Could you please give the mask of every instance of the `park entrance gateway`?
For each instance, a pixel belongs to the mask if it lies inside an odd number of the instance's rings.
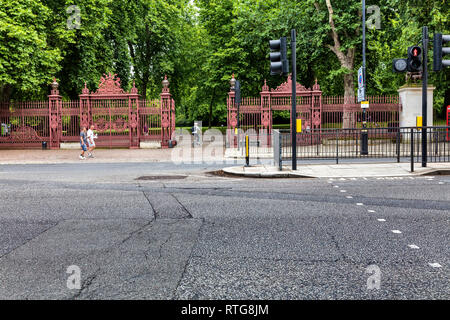
[[[160,99],[152,100],[141,99],[135,86],[134,81],[130,92],[125,92],[121,87],[119,78],[110,73],[101,77],[99,85],[96,91],[90,92],[86,85],[79,96],[79,100],[63,101],[58,89],[58,83],[54,79],[48,101],[14,102],[6,102],[0,103],[0,148],[37,148],[46,142],[51,149],[58,149],[62,143],[78,142],[80,130],[84,126],[94,125],[94,130],[98,133],[97,147],[112,147],[140,148],[145,143],[160,143],[162,148],[167,148],[175,130],[175,103],[171,96],[167,76],[163,82],[163,87]]]

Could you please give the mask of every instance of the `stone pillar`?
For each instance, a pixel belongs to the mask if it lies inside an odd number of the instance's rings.
[[[416,127],[416,116],[422,116],[422,87],[416,86],[404,86],[398,90],[402,106],[400,114],[400,127]],[[433,126],[433,92],[435,89],[435,87],[428,87],[427,104],[428,106],[427,111],[427,126]]]

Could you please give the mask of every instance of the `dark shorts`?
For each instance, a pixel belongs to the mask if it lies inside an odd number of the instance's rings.
[[[83,151],[87,151],[87,146],[86,145],[82,145],[80,144]]]

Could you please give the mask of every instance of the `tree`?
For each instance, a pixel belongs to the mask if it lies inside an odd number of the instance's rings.
[[[0,101],[7,101],[12,97],[41,98],[44,92],[41,87],[49,84],[52,78],[60,68],[59,64],[63,58],[61,50],[49,45],[48,38],[47,25],[52,15],[51,11],[39,1],[33,0],[0,0]],[[57,37],[64,37],[60,33]]]

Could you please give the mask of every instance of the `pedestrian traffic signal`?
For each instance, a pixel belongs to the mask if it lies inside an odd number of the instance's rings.
[[[407,59],[394,59],[393,62],[393,71],[397,73],[402,73],[407,71]]]
[[[287,57],[287,42],[286,37],[283,37],[278,40],[270,40],[269,44],[271,52],[270,55],[270,60],[271,64],[270,67],[270,71],[271,75],[287,75],[289,72],[289,63]]]
[[[450,60],[443,60],[443,55],[448,54],[450,54],[450,47],[443,47],[443,43],[450,42],[450,35],[444,35],[440,33],[436,33],[434,36],[434,47],[433,49],[434,53],[433,70],[437,72],[437,71],[441,71],[444,67],[449,67],[450,65]]]
[[[422,48],[418,46],[413,46],[408,48],[407,69],[407,71],[412,72],[418,72],[422,71]]]

